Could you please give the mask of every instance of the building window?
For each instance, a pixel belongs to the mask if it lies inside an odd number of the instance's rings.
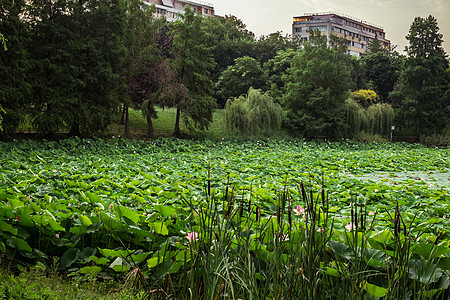
[[[296,28],[296,32],[299,33],[303,32],[302,31],[302,28]]]
[[[163,9],[157,9],[157,13],[161,15],[166,15],[167,13],[167,11]]]
[[[310,27],[310,29],[311,31],[316,30],[323,31],[327,31],[327,26],[314,26]]]

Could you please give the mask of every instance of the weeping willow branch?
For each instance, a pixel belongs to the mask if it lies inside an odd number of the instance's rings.
[[[246,96],[241,96],[237,98],[228,100],[226,106],[226,128],[232,132],[255,133],[268,132],[280,129],[285,114],[281,106],[273,101],[272,97],[268,94],[252,88],[250,88]]]

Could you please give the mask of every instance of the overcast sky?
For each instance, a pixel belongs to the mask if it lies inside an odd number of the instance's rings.
[[[223,16],[231,14],[242,20],[250,31],[254,32],[257,36],[266,35],[273,32],[280,31],[284,34],[292,34],[292,18],[307,13],[328,12],[330,11],[347,15],[381,26],[385,31],[387,37],[393,45],[397,45],[397,51],[404,55],[404,48],[407,44],[405,37],[408,33],[410,26],[416,16],[425,17],[431,14],[438,20],[440,31],[444,36],[444,47],[447,53],[450,54],[450,0],[332,0],[328,1],[322,0],[202,0],[214,4],[216,14]]]

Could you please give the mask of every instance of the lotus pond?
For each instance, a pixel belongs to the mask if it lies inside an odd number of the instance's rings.
[[[211,299],[309,299],[364,298],[408,299],[431,298],[448,299],[450,283],[450,213],[449,204],[450,150],[407,144],[370,144],[351,142],[259,141],[238,143],[168,139],[137,141],[114,138],[108,139],[71,139],[54,142],[18,141],[0,144],[0,257],[21,269],[38,264],[46,269],[56,262],[59,271],[78,280],[116,280],[141,291],[147,291],[148,298]]]

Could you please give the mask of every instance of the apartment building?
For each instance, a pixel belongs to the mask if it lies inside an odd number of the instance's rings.
[[[326,35],[329,41],[331,35],[342,37],[346,39],[348,44],[348,52],[353,55],[360,56],[368,50],[368,42],[373,39],[376,39],[380,41],[384,47],[391,50],[391,45],[390,40],[386,39],[384,30],[379,26],[341,14],[330,13],[323,13],[305,14],[305,15],[293,18],[293,36],[304,40],[308,40],[310,31],[319,30],[322,35]]]
[[[196,13],[206,16],[214,16],[215,14],[213,4],[201,1],[195,0],[186,1],[182,0],[143,0],[143,2],[150,5],[155,4],[157,11],[157,15],[162,17],[163,15],[169,21],[173,21],[180,18],[178,17],[183,14],[185,5],[189,5]]]

